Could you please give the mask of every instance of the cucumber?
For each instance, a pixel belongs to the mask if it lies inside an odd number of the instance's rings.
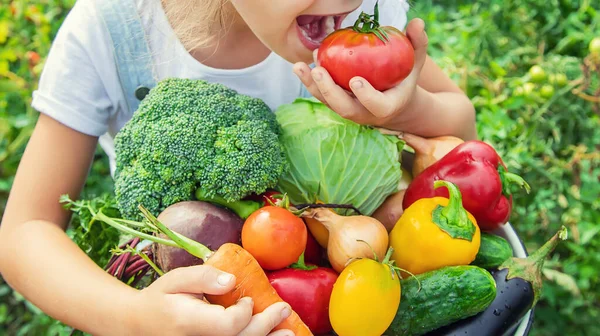
[[[475,260],[470,264],[477,266],[490,270],[490,269],[494,269],[501,265],[504,261],[513,256],[513,251],[509,243],[503,238],[495,234],[481,233],[481,241],[479,250]]]
[[[474,315],[486,309],[493,301],[496,295],[496,284],[491,274],[486,270],[477,266],[469,265],[450,266],[421,274],[415,277],[411,276],[401,280],[401,302],[395,317],[389,328],[384,335],[389,336],[412,335],[422,335],[428,332],[457,321]]]

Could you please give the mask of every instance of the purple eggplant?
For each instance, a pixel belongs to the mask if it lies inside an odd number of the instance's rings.
[[[485,310],[478,314],[438,329],[426,335],[430,336],[457,336],[474,335],[501,336],[514,334],[515,330],[522,319],[538,302],[542,286],[542,270],[545,259],[554,249],[560,241],[567,239],[567,229],[563,226],[549,241],[527,258],[519,258],[511,257],[496,269],[491,272],[497,285],[497,293],[495,299]]]

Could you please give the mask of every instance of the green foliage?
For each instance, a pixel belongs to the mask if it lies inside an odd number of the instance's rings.
[[[600,317],[600,290],[598,272],[600,268],[600,151],[599,105],[592,103],[599,87],[597,58],[588,55],[592,38],[600,36],[599,7],[591,0],[532,0],[446,1],[416,0],[410,16],[424,18],[430,43],[429,54],[471,97],[477,109],[479,136],[493,145],[501,154],[512,171],[525,178],[532,186],[531,194],[515,193],[512,223],[530,251],[535,250],[563,224],[568,226],[572,238],[560,245],[546,264],[543,296],[536,309],[532,335],[599,335],[600,331],[597,321]],[[3,209],[22,152],[38,115],[30,108],[31,96],[54,35],[74,0],[42,0],[36,2],[17,0],[8,5],[0,5],[0,214]],[[0,335],[69,335],[70,329],[48,317],[4,284],[0,282]],[[86,196],[101,195],[112,190],[107,161],[99,150],[84,192]],[[533,65],[540,65],[546,76],[531,78],[529,71]],[[77,233],[75,226],[70,232]]]
[[[125,219],[142,220],[138,207],[141,203],[152,213],[157,214],[174,203],[193,199],[195,190],[200,186],[208,197],[219,196],[230,202],[237,201],[252,193],[259,194],[274,186],[287,165],[279,137],[281,130],[270,108],[261,100],[240,94],[224,85],[198,80],[171,78],[162,81],[148,94],[132,117],[115,137],[115,149],[117,156],[115,179],[115,193],[119,207]]]
[[[567,225],[573,238],[561,245],[546,264],[543,297],[537,307],[532,335],[592,335],[600,333],[597,321],[600,316],[600,289],[597,271],[600,267],[600,163],[600,106],[596,103],[600,94],[600,58],[588,55],[588,46],[593,38],[600,35],[600,14],[590,1],[533,1],[453,1],[440,5],[433,1],[419,1],[411,15],[425,19],[430,44],[429,52],[442,68],[468,93],[476,107],[479,136],[496,148],[512,171],[526,179],[532,186],[532,193],[515,192],[511,222],[530,251],[535,250],[563,224]]]
[[[64,195],[59,199],[64,208],[73,212],[70,223],[69,237],[73,240],[78,243],[79,247],[100,267],[105,267],[111,255],[111,249],[118,245],[121,234],[117,230],[103,222],[93,220],[94,214],[100,211],[113,218],[122,218],[112,194],[107,193],[97,197],[88,199],[72,200],[68,195]]]

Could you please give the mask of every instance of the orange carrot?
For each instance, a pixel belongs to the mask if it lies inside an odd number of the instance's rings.
[[[210,265],[222,271],[236,275],[236,284],[234,290],[224,295],[205,295],[207,299],[210,303],[217,304],[228,307],[234,304],[244,296],[251,297],[254,301],[253,315],[263,311],[269,306],[277,302],[282,302],[282,299],[271,285],[265,273],[253,256],[239,245],[231,243],[226,243],[221,246],[213,255],[209,257],[205,264]],[[311,331],[301,319],[296,312],[292,311],[291,315],[273,330],[288,329],[294,332],[296,336],[304,336],[313,335]]]

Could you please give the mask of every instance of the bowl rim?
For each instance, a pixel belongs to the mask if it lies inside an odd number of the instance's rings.
[[[518,250],[513,253],[516,257],[525,257],[529,256],[527,249],[520,236],[516,229],[508,221],[506,224],[497,229],[493,232],[507,239],[513,248],[513,250],[518,247]],[[524,336],[529,335],[531,329],[533,325],[534,319],[534,313],[535,307],[530,309],[515,328],[513,335],[516,336]],[[515,246],[515,239],[518,243],[518,246]]]

